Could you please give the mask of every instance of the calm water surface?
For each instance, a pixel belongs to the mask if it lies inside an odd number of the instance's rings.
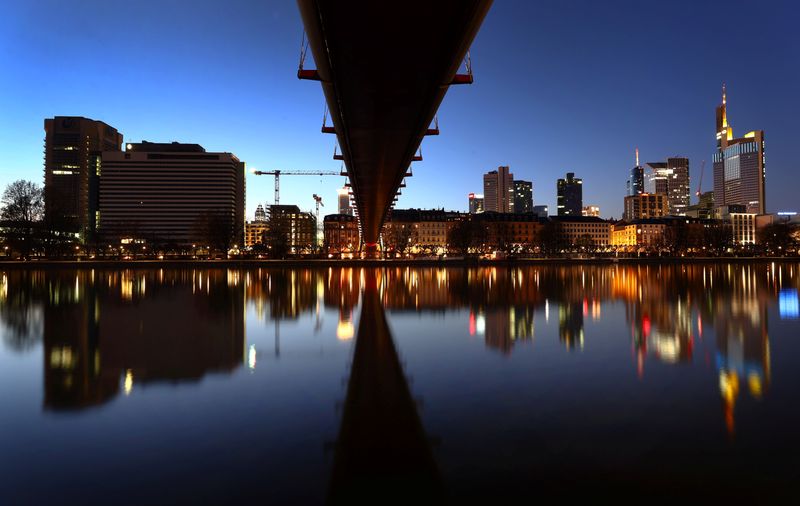
[[[165,269],[0,271],[0,492],[3,504],[156,504],[160,503],[311,504],[369,498],[376,503],[423,497],[432,501],[485,499],[650,496],[766,501],[796,498],[800,471],[800,306],[800,265],[760,263],[645,266],[537,266],[514,268]]]

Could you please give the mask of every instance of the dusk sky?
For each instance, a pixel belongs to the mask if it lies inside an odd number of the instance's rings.
[[[661,161],[670,155],[689,156],[692,192],[696,191],[702,159],[707,161],[702,189],[712,190],[711,156],[715,148],[714,121],[723,81],[728,86],[728,117],[737,137],[757,128],[766,131],[767,211],[799,210],[796,179],[800,81],[800,42],[795,31],[800,12],[797,2],[598,1],[518,2],[496,0],[470,51],[476,83],[450,89],[439,111],[441,135],[424,140],[424,161],[413,164],[413,176],[396,206],[466,210],[468,192],[482,193],[482,173],[507,164],[516,178],[534,181],[534,204],[549,204],[554,215],[556,179],[569,171],[584,179],[584,204],[600,205],[602,217],[621,217],[626,177],[634,162],[634,148],[638,146],[642,162]],[[126,142],[150,141],[199,143],[210,151],[232,151],[252,169],[338,170],[340,162],[333,161],[334,137],[320,133],[325,100],[319,84],[295,78],[303,28],[295,2],[218,1],[115,1],[9,0],[0,7],[0,186],[20,178],[43,182],[43,119],[58,115],[76,115],[104,121],[122,131]],[[313,209],[312,193],[323,195],[326,214],[335,212],[335,191],[345,181],[340,177],[284,177],[281,181],[281,203]],[[273,203],[273,178],[247,176],[247,213],[250,220],[257,203]],[[425,37],[409,27],[409,37]]]

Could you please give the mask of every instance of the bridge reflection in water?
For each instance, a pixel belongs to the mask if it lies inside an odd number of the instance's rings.
[[[376,503],[387,501],[387,491],[392,497],[390,502],[414,504],[441,500],[443,496],[440,475],[405,377],[379,297],[379,272],[369,270],[366,275],[350,375],[338,439],[335,444],[335,453],[328,498],[334,503],[370,501]]]

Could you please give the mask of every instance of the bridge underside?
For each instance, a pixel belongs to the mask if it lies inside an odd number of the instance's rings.
[[[385,218],[414,156],[449,86],[452,82],[491,4],[491,0],[410,0],[398,2],[297,0],[318,73],[313,76],[321,81],[351,185],[364,243],[368,249],[374,248]]]

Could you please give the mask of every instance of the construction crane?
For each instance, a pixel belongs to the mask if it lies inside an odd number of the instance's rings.
[[[288,176],[286,175],[297,176],[346,176],[346,172],[324,171],[283,170],[277,169],[268,171],[254,170],[251,172],[255,175],[273,175],[275,184],[274,187],[274,204],[279,206],[279,193],[280,185],[279,181],[281,175]]]
[[[324,206],[323,202],[322,201],[322,197],[318,196],[317,194],[313,194],[313,199],[315,200],[316,206],[316,218],[318,223],[319,221],[319,210],[320,206]]]
[[[698,202],[701,195],[702,184],[704,172],[704,170],[706,162],[704,159],[701,163],[701,169],[698,187],[697,188],[696,195],[698,198]]]
[[[313,199],[315,200],[316,208],[315,217],[316,215],[316,231],[315,244],[317,244],[318,239],[320,230],[320,226],[319,215],[320,206],[324,206],[322,201],[322,197],[318,196],[317,194],[313,194]]]

